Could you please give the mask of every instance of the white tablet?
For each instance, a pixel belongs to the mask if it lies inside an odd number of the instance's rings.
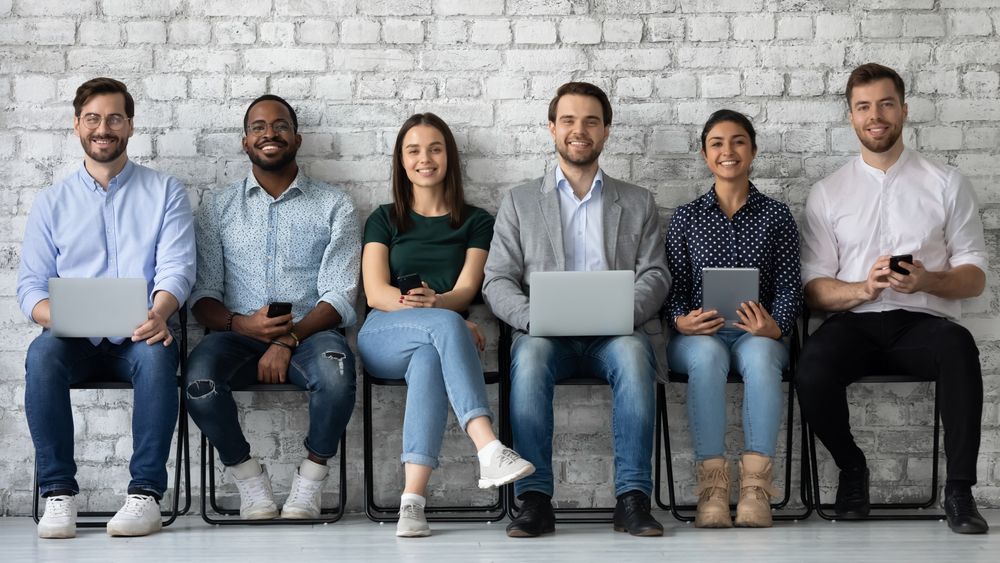
[[[702,273],[702,292],[703,310],[717,310],[720,316],[724,317],[727,327],[741,321],[736,312],[740,307],[741,303],[748,301],[759,302],[759,272],[757,268],[703,268]]]

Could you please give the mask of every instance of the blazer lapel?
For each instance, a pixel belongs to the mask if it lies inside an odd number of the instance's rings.
[[[556,264],[556,271],[565,271],[565,258],[563,242],[561,216],[558,199],[558,195],[555,191],[555,174],[553,169],[543,178],[539,194],[539,200],[540,212],[543,224],[551,245]]]
[[[606,261],[610,270],[620,269],[616,266],[617,241],[622,209],[618,201],[619,197],[615,180],[605,175],[603,188],[603,232]]]

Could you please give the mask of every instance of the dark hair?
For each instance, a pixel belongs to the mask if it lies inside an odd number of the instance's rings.
[[[94,96],[102,94],[112,94],[119,93],[123,95],[125,102],[125,107],[126,117],[130,119],[134,117],[134,99],[128,91],[126,85],[122,82],[111,78],[103,77],[99,77],[87,81],[78,87],[73,103],[75,116],[80,117],[83,106]]]
[[[550,102],[548,109],[548,122],[555,122],[557,107],[560,98],[566,95],[580,95],[594,97],[600,102],[603,112],[603,121],[605,126],[611,126],[613,114],[611,104],[605,92],[600,88],[593,84],[585,82],[569,82],[559,87],[555,96]]]
[[[290,114],[294,133],[297,133],[298,127],[297,116],[294,109],[286,100],[279,96],[271,94],[265,94],[252,101],[246,111],[244,118],[244,132],[248,131],[249,121],[249,114],[253,107],[259,103],[266,101],[274,101],[279,103],[286,107]]]
[[[390,218],[401,233],[413,226],[410,214],[413,204],[413,185],[403,168],[402,159],[403,140],[408,131],[418,125],[426,125],[437,129],[444,138],[447,163],[444,180],[444,199],[450,210],[450,227],[459,228],[464,221],[466,212],[459,153],[455,139],[450,129],[444,121],[435,114],[427,112],[412,115],[403,123],[397,135],[393,151],[392,170],[392,182],[393,204],[390,214]]]
[[[845,90],[845,95],[849,106],[851,104],[852,92],[856,86],[865,85],[886,78],[892,81],[899,96],[900,103],[905,102],[905,86],[903,81],[899,74],[894,70],[886,66],[875,63],[867,63],[859,66],[854,69],[849,76]]]
[[[706,122],[702,130],[700,139],[702,152],[706,150],[706,140],[709,133],[714,126],[722,122],[732,122],[742,127],[748,133],[753,150],[757,150],[756,137],[756,132],[749,118],[743,114],[734,110],[722,109],[713,113]]]

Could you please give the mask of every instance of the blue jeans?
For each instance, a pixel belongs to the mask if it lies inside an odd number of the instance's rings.
[[[553,427],[552,399],[556,382],[574,376],[597,376],[609,382],[612,396],[611,422],[615,461],[615,496],[637,489],[648,495],[652,492],[651,465],[655,408],[654,385],[657,370],[655,357],[648,337],[640,331],[628,336],[594,337],[534,337],[524,334],[517,336],[512,346],[510,415],[515,449],[537,469],[534,474],[515,483],[516,495],[534,491],[553,496],[552,449]]]
[[[191,417],[217,450],[222,463],[228,467],[251,458],[250,446],[239,425],[237,407],[231,392],[256,383],[258,361],[270,345],[234,332],[217,332],[208,334],[189,356],[186,389],[187,404]],[[309,399],[309,430],[304,443],[307,450],[317,458],[328,459],[336,454],[339,441],[351,416],[355,399],[355,381],[354,358],[343,335],[333,330],[319,331],[305,339],[293,351],[287,373],[287,381],[307,391]]]
[[[690,336],[673,333],[667,348],[668,361],[672,369],[688,374],[687,397],[688,416],[697,461],[723,456],[726,427],[725,385],[732,363],[744,380],[744,397],[742,403],[742,415],[745,451],[774,457],[782,410],[782,372],[788,365],[788,351],[784,342],[765,337],[754,336],[740,329],[725,328],[712,336],[702,335]]]
[[[366,369],[376,377],[386,379],[405,379],[407,383],[407,396],[403,428],[403,451],[400,461],[436,468],[447,421],[449,400],[462,429],[474,418],[482,416],[492,417],[487,400],[482,366],[471,333],[462,317],[456,312],[443,309],[406,309],[392,312],[371,311],[358,335],[358,350]]]
[[[79,493],[74,458],[74,430],[69,387],[92,379],[130,382],[134,388],[132,425],[133,453],[129,466],[131,478],[128,491],[148,491],[160,498],[167,489],[168,475],[165,467],[178,414],[178,346],[176,341],[169,346],[126,340],[117,345],[103,339],[96,347],[87,338],[57,338],[45,329],[29,346],[25,363],[26,372],[25,407],[29,429],[35,449],[39,487],[43,495],[60,489]]]

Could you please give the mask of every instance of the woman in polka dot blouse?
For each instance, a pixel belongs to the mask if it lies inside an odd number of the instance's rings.
[[[699,499],[695,525],[699,527],[732,527],[729,509],[729,468],[725,455],[726,404],[725,385],[731,365],[740,373],[745,383],[742,413],[745,447],[740,462],[740,495],[735,524],[742,527],[769,527],[772,522],[768,498],[776,493],[772,484],[772,466],[782,409],[781,374],[788,364],[788,350],[781,337],[790,335],[802,304],[799,268],[799,235],[788,207],[760,193],[748,179],[757,149],[755,129],[747,117],[732,110],[720,110],[711,115],[701,132],[701,153],[714,177],[714,187],[704,195],[677,209],[667,230],[666,249],[673,282],[664,310],[673,329],[667,352],[671,368],[689,374],[687,404],[696,457]],[[702,310],[702,269],[711,267],[757,268],[759,272],[759,302],[744,302],[736,325],[727,327],[715,310]]]

